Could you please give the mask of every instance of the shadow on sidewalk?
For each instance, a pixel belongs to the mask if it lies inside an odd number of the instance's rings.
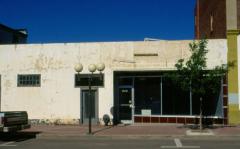
[[[115,126],[105,126],[104,128],[94,131],[93,132],[94,135],[98,133],[103,132],[103,131],[108,130],[114,127]]]
[[[119,125],[105,126],[104,128],[97,130],[93,132],[94,135],[101,132],[115,128],[120,127],[126,127],[131,125],[129,124],[123,124],[125,125],[121,124]]]
[[[37,135],[41,133],[42,132],[35,131],[31,131],[33,132],[18,132],[4,133],[0,133],[0,141],[12,141],[19,142],[31,139],[35,139]]]

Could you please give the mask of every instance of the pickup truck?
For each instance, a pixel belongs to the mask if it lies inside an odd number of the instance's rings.
[[[30,124],[28,122],[28,115],[26,111],[9,111],[7,112],[0,112],[0,133],[3,132],[14,132],[25,129],[30,128]]]

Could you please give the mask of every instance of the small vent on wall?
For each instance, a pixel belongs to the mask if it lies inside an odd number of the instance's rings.
[[[136,53],[133,55],[137,57],[141,57],[146,56],[144,57],[151,56],[158,56],[158,53]]]

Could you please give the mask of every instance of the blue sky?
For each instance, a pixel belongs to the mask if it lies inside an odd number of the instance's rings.
[[[0,23],[4,24],[13,28],[27,28],[29,33],[29,43],[41,43],[64,42],[85,42],[108,41],[137,41],[142,40],[146,37],[152,38],[176,40],[177,39],[193,39],[194,35],[194,10],[195,0],[0,0]]]

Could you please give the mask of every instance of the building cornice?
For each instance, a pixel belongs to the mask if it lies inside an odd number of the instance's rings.
[[[240,34],[240,30],[238,29],[234,30],[227,30],[227,35],[236,35]]]

